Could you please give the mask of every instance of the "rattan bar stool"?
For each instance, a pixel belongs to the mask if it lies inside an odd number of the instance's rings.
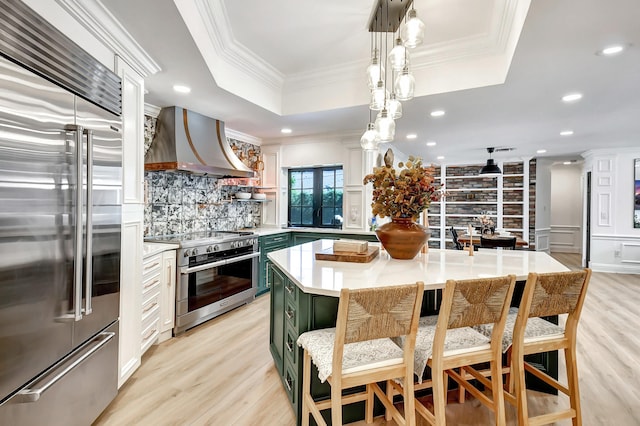
[[[578,323],[592,271],[587,268],[585,270],[542,274],[530,273],[526,283],[519,309],[512,309],[508,316],[503,341],[503,348],[507,353],[508,364],[511,368],[506,368],[509,393],[505,393],[505,400],[517,407],[518,425],[540,425],[552,423],[558,420],[571,418],[574,426],[582,425],[576,357],[576,340]],[[529,418],[526,394],[525,370],[568,396],[570,401],[570,409]],[[565,356],[568,386],[562,384],[531,364],[524,361],[524,356],[563,349]],[[568,314],[564,328],[554,324],[540,317],[561,315]],[[476,329],[486,335],[491,333],[491,327],[483,326]]]
[[[327,425],[319,411],[330,408],[332,425],[342,425],[342,405],[366,400],[366,423],[372,423],[374,395],[384,404],[387,416],[394,419],[399,425],[415,425],[415,412],[413,402],[413,368],[415,340],[424,289],[424,284],[419,282],[411,285],[390,286],[381,288],[352,290],[342,289],[339,302],[336,327],[306,332],[299,336],[297,343],[304,349],[302,411],[302,425],[309,425],[310,413],[319,425]],[[404,417],[375,382],[397,379],[409,384],[406,390],[406,403]],[[331,400],[314,401],[310,392],[311,362],[317,366],[320,380],[329,382],[331,386]],[[366,385],[366,389],[362,392],[342,396],[343,389]],[[390,339],[403,336],[404,344],[401,348]]]
[[[434,425],[446,425],[445,413],[448,375],[494,412],[497,425],[505,425],[505,415],[502,382],[502,335],[516,279],[514,275],[501,277],[467,280],[447,280],[438,316],[425,317],[421,318],[416,340],[415,359],[415,372],[419,379],[414,386],[416,391],[432,387],[434,412],[429,411],[417,398],[415,404],[417,413]],[[485,385],[493,383],[491,399],[463,377],[468,373]],[[491,383],[484,375],[478,374],[469,366],[481,363],[490,363]],[[470,327],[487,323],[493,324],[493,335],[487,337]],[[405,384],[390,380],[387,385],[393,387],[396,393],[402,393]],[[431,368],[431,380],[421,381],[427,365]],[[465,373],[459,374],[453,369],[462,369]]]

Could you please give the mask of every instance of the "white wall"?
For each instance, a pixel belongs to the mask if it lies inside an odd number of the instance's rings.
[[[582,163],[572,163],[571,165],[555,164],[551,166],[550,209],[550,248],[552,252],[580,253],[582,248],[583,189],[582,184]]]
[[[640,158],[640,148],[628,148],[587,151],[584,155],[585,161],[585,173],[592,171],[591,186],[591,257],[589,266],[596,271],[630,273],[640,273],[640,229],[633,227],[634,195],[634,158]]]
[[[535,210],[535,247],[536,251],[550,252],[551,221],[551,168],[554,160],[542,158],[538,158],[536,162],[536,187]]]

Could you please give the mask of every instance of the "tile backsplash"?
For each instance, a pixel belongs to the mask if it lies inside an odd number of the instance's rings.
[[[261,220],[261,203],[252,201],[245,202],[235,201],[229,202],[231,195],[240,190],[238,186],[222,185],[218,178],[191,174],[182,172],[160,171],[147,171],[145,175],[146,198],[145,209],[145,237],[186,233],[209,230],[237,230],[243,228],[260,226]]]

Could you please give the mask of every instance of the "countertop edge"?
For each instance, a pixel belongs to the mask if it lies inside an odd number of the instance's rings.
[[[162,252],[169,250],[174,250],[179,248],[179,245],[174,243],[159,243],[143,242],[143,259],[147,258]]]

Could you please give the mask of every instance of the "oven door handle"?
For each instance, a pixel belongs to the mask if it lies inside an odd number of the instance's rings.
[[[253,252],[248,254],[235,257],[227,259],[228,264],[237,262],[249,259],[255,258],[260,256],[261,252],[257,251],[259,252]]]
[[[215,262],[205,264],[192,267],[191,268],[187,267],[182,267],[180,270],[180,274],[184,275],[192,273],[210,269],[228,264],[226,259]]]

